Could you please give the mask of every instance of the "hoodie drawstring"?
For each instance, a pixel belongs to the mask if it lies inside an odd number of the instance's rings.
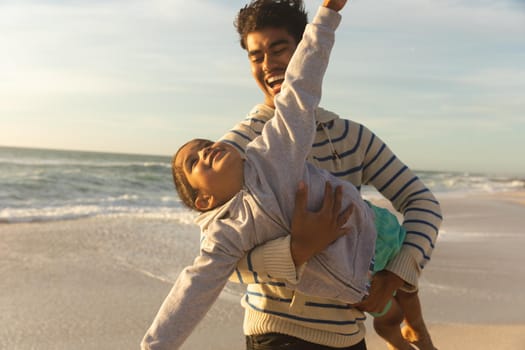
[[[318,130],[321,128],[324,132],[328,140],[330,148],[330,150],[332,154],[332,158],[336,163],[336,168],[339,169],[341,168],[341,158],[337,151],[336,150],[332,142],[329,131],[327,127],[327,123],[329,126],[329,124],[333,123],[333,121],[326,123],[316,122],[316,129]]]

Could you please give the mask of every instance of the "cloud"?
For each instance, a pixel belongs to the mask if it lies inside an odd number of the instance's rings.
[[[227,31],[233,38],[233,30],[230,20],[223,24],[227,10],[223,7],[200,1],[149,0],[145,1],[34,1],[6,2],[0,3],[0,43],[7,54],[0,56],[0,71],[3,78],[0,84],[0,89],[11,94],[30,96],[34,94],[103,94],[137,92],[144,90],[174,91],[192,88],[192,84],[198,83],[205,84],[215,80],[211,74],[208,82],[198,73],[204,65],[217,64],[226,69],[224,56],[218,53],[219,60],[213,57],[215,36]],[[220,28],[210,35],[210,26]],[[201,14],[192,17],[188,14]],[[206,16],[212,12],[215,16]]]
[[[517,10],[516,2],[508,0],[489,1],[469,0],[398,0],[394,1],[385,1],[370,3],[366,1],[357,1],[345,10],[345,18],[350,16],[351,20],[344,20],[349,23],[353,22],[361,26],[371,25],[377,28],[389,27],[403,31],[410,28],[415,34],[428,27],[439,28],[444,31],[461,29],[463,31],[483,32],[496,30],[506,32],[510,30],[514,31],[523,30],[525,26],[523,21],[525,12]]]
[[[514,69],[510,67],[498,67],[481,70],[474,73],[465,75],[458,78],[458,82],[479,87],[489,88],[492,90],[497,91],[502,88],[504,88],[516,91],[516,93],[525,91],[525,65],[523,70],[518,68]]]

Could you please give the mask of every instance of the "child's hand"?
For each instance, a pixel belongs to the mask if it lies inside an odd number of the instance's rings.
[[[347,1],[348,0],[324,0],[323,5],[323,6],[331,9],[338,12],[339,11],[344,7]]]

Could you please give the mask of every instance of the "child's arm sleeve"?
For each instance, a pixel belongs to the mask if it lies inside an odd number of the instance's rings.
[[[158,312],[152,324],[143,339],[141,345],[141,350],[159,350],[178,349],[206,314],[222,290],[237,262],[237,258],[215,252],[208,252],[201,249],[201,254],[195,260],[193,265],[185,268],[180,274]]]

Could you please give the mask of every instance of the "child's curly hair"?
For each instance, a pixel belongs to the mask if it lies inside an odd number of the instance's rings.
[[[172,168],[172,173],[175,187],[179,197],[182,201],[184,205],[191,209],[196,210],[200,210],[196,208],[195,203],[197,197],[198,191],[191,186],[188,181],[182,167],[180,166],[176,166],[175,162],[178,155],[181,150],[187,143],[178,149],[178,150],[172,158],[171,164]]]
[[[295,39],[297,44],[301,40],[306,25],[308,21],[304,5],[302,0],[253,0],[240,10],[234,22],[234,25],[240,37],[240,44],[243,49],[247,49],[246,44],[246,38],[249,33],[255,31],[270,27],[277,28],[283,28]]]

